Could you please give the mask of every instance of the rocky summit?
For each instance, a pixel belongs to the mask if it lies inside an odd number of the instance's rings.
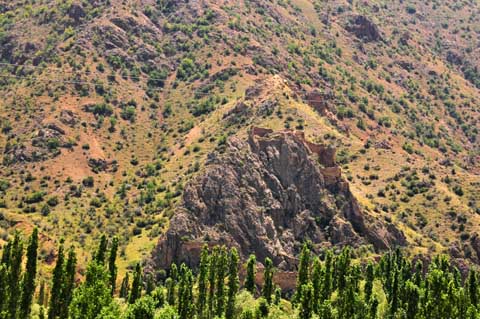
[[[152,255],[152,260],[157,268],[167,268],[171,263],[198,265],[202,244],[235,246],[244,258],[253,252],[261,260],[269,256],[281,270],[294,270],[297,264],[296,258],[304,241],[311,241],[317,251],[327,247],[348,245],[355,246],[370,244],[378,250],[383,250],[406,244],[405,235],[391,223],[383,223],[364,213],[349,188],[349,184],[342,175],[340,167],[335,163],[335,149],[327,145],[311,143],[305,139],[303,132],[288,130],[274,132],[268,129],[252,127],[247,141],[232,137],[223,149],[210,154],[204,171],[186,186],[180,206],[171,220],[169,228],[158,244]]]

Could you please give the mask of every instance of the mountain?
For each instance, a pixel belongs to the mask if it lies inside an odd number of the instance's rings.
[[[247,203],[254,206],[240,212],[250,219],[249,213],[263,206],[258,201],[268,199],[266,210],[278,205],[279,212],[288,212],[295,202],[286,196],[284,185],[274,191],[268,179],[303,167],[306,171],[298,176],[310,178],[311,185],[329,197],[316,202],[307,189],[299,187],[310,180],[294,181],[297,188],[292,196],[300,198],[297,214],[308,206],[316,208],[313,214],[345,215],[344,208],[330,197],[341,195],[350,198],[347,204],[376,227],[374,233],[356,230],[353,224],[352,240],[358,237],[378,237],[389,229],[405,240],[406,249],[411,255],[448,252],[456,258],[479,263],[480,250],[477,243],[480,206],[480,153],[478,144],[480,71],[479,71],[479,5],[475,1],[321,1],[322,0],[222,1],[120,0],[24,1],[0,1],[0,141],[3,156],[0,193],[2,238],[14,229],[30,229],[37,224],[44,237],[43,261],[51,260],[53,245],[47,244],[63,237],[77,246],[80,253],[89,250],[102,232],[120,237],[122,272],[136,260],[148,258],[187,211],[225,214],[224,219],[237,211],[210,207],[214,198],[226,204]],[[286,172],[271,171],[276,162],[262,159],[269,151],[255,149],[248,136],[253,127],[285,132],[285,145],[295,146],[287,157]],[[346,188],[330,191],[322,181],[322,162],[318,167],[304,143],[295,142],[294,132],[302,132],[303,140],[337,149],[335,161]],[[256,177],[238,184],[229,184],[222,173],[240,174],[242,163],[252,165],[251,172]],[[196,239],[205,228],[217,236],[221,235],[218,225],[210,225],[209,216],[199,218],[198,228],[185,230]],[[209,191],[229,185],[239,200],[228,203],[223,196],[209,198]],[[294,236],[288,256],[298,253],[302,238]],[[247,188],[258,182],[265,194],[256,194]],[[289,167],[300,152],[304,158],[301,166]],[[316,229],[312,239],[324,241],[324,230]],[[212,164],[212,155],[225,152]],[[339,220],[350,228],[351,220]],[[214,183],[204,190],[202,183]],[[207,205],[201,209],[187,205]],[[376,243],[368,238],[363,243]]]

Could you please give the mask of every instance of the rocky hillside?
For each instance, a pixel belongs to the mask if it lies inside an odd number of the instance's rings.
[[[311,241],[320,253],[321,248],[346,245],[357,246],[370,243],[377,249],[386,249],[407,244],[404,235],[392,223],[383,223],[362,212],[339,168],[335,163],[335,150],[327,146],[306,141],[302,132],[288,130],[274,133],[270,130],[253,127],[247,142],[233,138],[218,152],[210,154],[204,171],[186,186],[181,203],[170,222],[170,226],[153,253],[153,260],[158,268],[167,268],[172,262],[196,265],[199,261],[200,251],[204,243],[236,247],[244,259],[252,252],[262,261],[268,256],[281,270],[294,270],[297,263],[294,256],[298,256],[304,241]]]
[[[448,251],[459,258],[478,261],[475,248],[480,218],[480,165],[478,136],[480,115],[479,27],[479,5],[472,1],[367,1],[277,0],[273,1],[87,0],[58,1],[54,0],[0,0],[0,148],[3,154],[0,181],[1,239],[15,228],[29,229],[36,224],[50,243],[64,236],[68,242],[79,243],[82,252],[102,232],[119,235],[122,255],[120,269],[129,268],[131,261],[148,257],[158,241],[168,231],[170,218],[178,219],[185,215],[185,198],[205,175],[208,154],[226,144],[244,143],[252,126],[280,131],[287,129],[305,132],[306,140],[337,148],[336,160],[350,186],[349,195],[355,197],[368,230],[372,224],[378,233],[395,228],[404,233],[409,253],[422,254]],[[281,201],[280,188],[270,204],[286,209],[290,204],[301,213],[310,200],[307,193],[300,195],[301,203]],[[316,205],[326,201],[330,216],[348,216],[337,200],[323,198]],[[251,212],[271,208],[254,200],[265,197],[253,194],[242,186],[240,193],[252,198]],[[345,217],[341,217],[366,244],[378,242]],[[335,240],[321,226],[312,238]],[[46,261],[52,258],[51,243],[41,252]],[[297,242],[293,247],[280,245],[287,256],[295,253]],[[265,161],[253,161],[259,170],[267,170]],[[223,233],[212,225],[212,238]],[[266,252],[277,244],[267,240]],[[309,179],[318,172],[304,172]],[[232,175],[241,168],[231,167]]]

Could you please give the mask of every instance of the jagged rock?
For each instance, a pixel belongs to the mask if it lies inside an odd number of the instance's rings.
[[[125,31],[115,26],[109,25],[96,25],[93,29],[95,36],[99,38],[101,44],[102,42],[106,50],[122,49],[126,49],[129,44],[128,38]]]
[[[61,128],[61,127],[54,123],[50,123],[46,125],[46,129],[47,127],[48,129],[56,132],[61,135],[65,135],[65,130]]]
[[[69,110],[62,110],[60,114],[60,119],[59,117],[60,122],[71,127],[75,126],[78,121],[78,119],[75,113]]]
[[[362,15],[356,15],[358,16],[351,17],[346,27],[347,31],[351,32],[357,37],[363,40],[368,42],[373,41],[379,41],[383,39],[380,32],[378,26],[374,23],[368,18]]]
[[[158,55],[158,54],[155,50],[155,49],[147,45],[144,45],[138,49],[136,55],[139,60],[140,61],[144,62],[155,59]]]
[[[463,63],[463,58],[460,53],[457,52],[452,50],[449,50],[447,53],[446,58],[449,63],[456,65],[462,65]]]
[[[415,67],[411,62],[403,60],[398,60],[400,61],[396,61],[397,65],[398,65],[403,69],[409,72],[414,70],[415,68]]]
[[[386,140],[381,140],[383,141],[380,141],[375,144],[375,148],[380,149],[384,149],[388,150],[392,148],[392,147],[391,143]]]
[[[349,244],[355,246],[371,243],[378,249],[385,249],[392,246],[406,244],[404,234],[392,225],[386,225],[374,220],[362,212],[339,168],[334,161],[334,150],[326,146],[307,142],[302,132],[284,131],[275,133],[268,129],[253,128],[247,142],[235,138],[229,139],[226,151],[222,154],[210,154],[205,173],[193,180],[186,186],[181,203],[171,221],[168,231],[162,237],[152,255],[153,267],[166,268],[173,262],[184,262],[194,265],[198,262],[200,248],[203,243],[220,244],[236,247],[244,258],[253,252],[261,260],[269,256],[282,271],[295,269],[297,255],[304,240],[311,240],[317,250],[327,246]]]
[[[91,169],[92,171],[96,173],[109,171],[112,172],[116,171],[118,167],[117,162],[118,161],[108,161],[104,159],[89,158],[88,161],[88,165]]]
[[[84,10],[81,4],[79,3],[73,3],[70,7],[68,11],[68,13],[69,17],[73,19],[76,23],[80,22],[82,18],[84,18],[86,15]]]

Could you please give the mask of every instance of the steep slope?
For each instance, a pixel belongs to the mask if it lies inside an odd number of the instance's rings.
[[[92,0],[84,1],[0,1],[0,91],[2,168],[1,181],[2,238],[17,225],[35,224],[54,241],[62,236],[88,249],[91,239],[103,232],[121,235],[122,269],[129,267],[129,261],[147,257],[175,213],[186,183],[200,171],[212,150],[232,134],[243,140],[251,125],[279,130],[287,128],[305,131],[307,139],[337,147],[337,159],[362,210],[384,223],[392,223],[406,234],[410,253],[450,251],[460,258],[477,260],[475,250],[479,221],[479,149],[478,28],[479,4],[469,1],[321,1],[317,0],[267,1],[152,1]]]

